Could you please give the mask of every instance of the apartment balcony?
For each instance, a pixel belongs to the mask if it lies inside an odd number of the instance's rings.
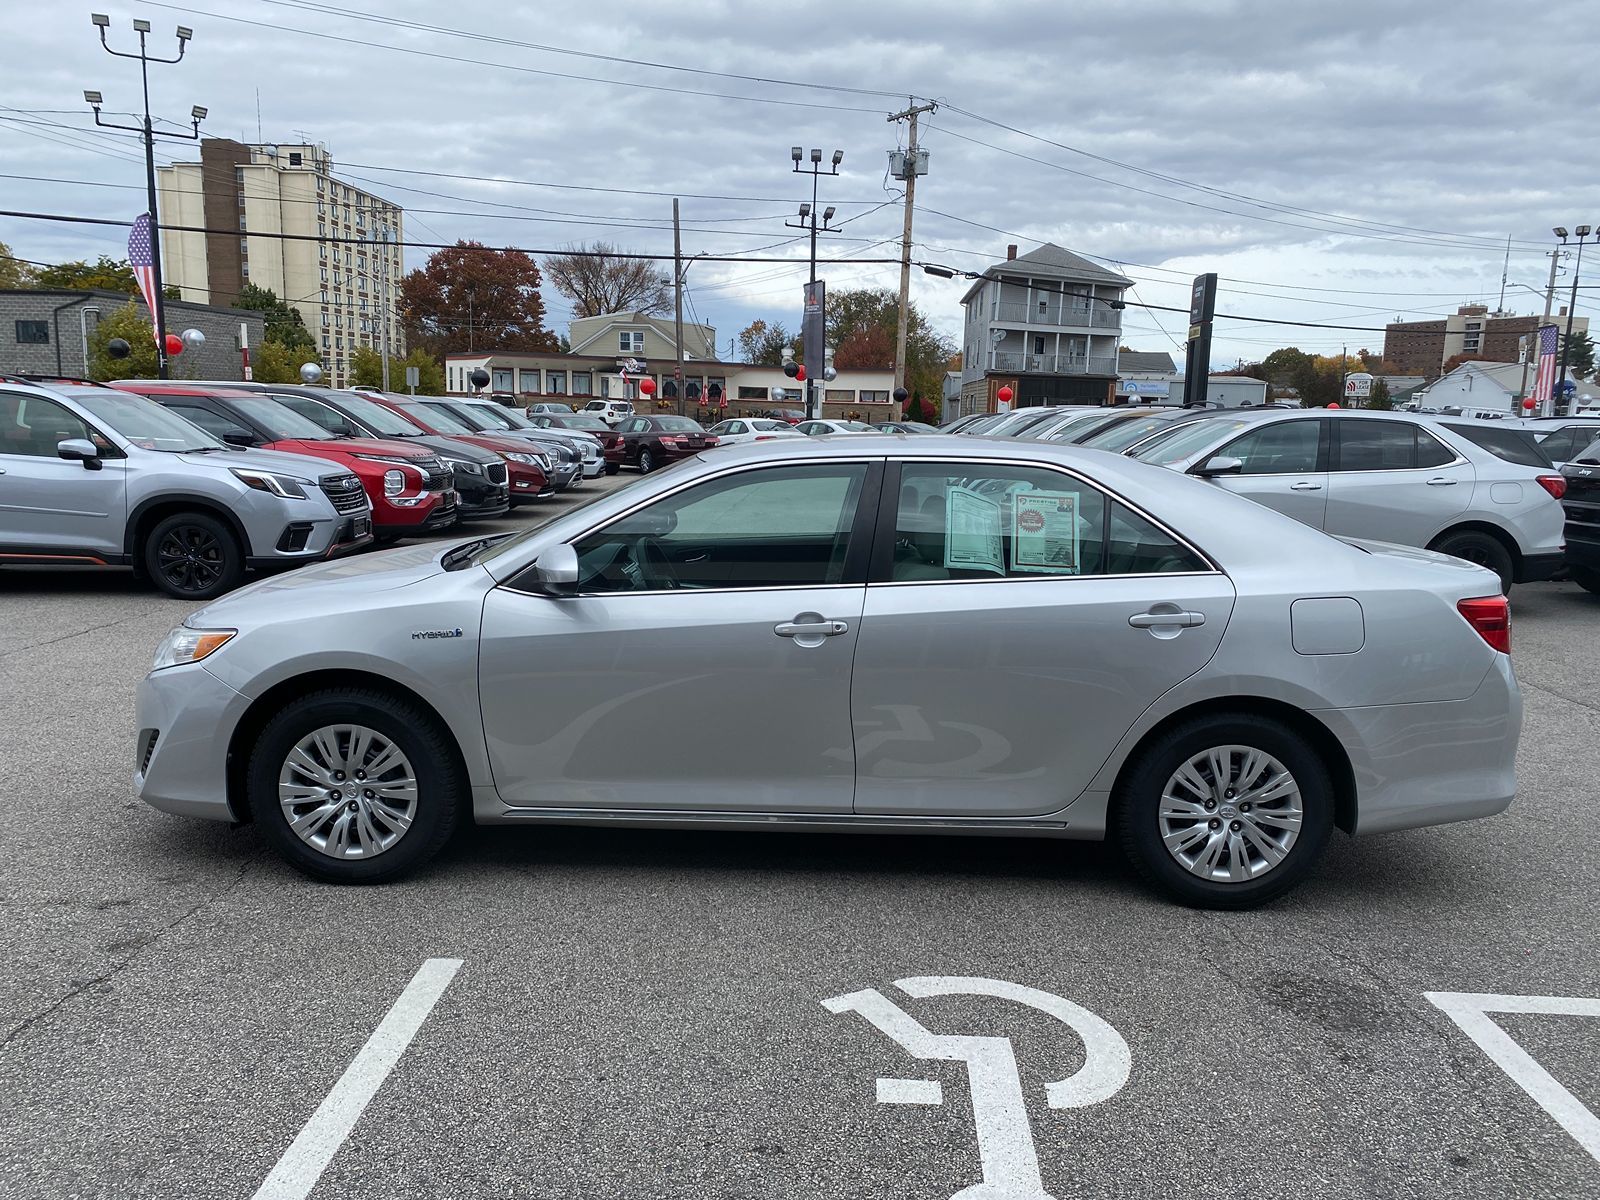
[[[1042,312],[1038,305],[1021,302],[993,302],[990,307],[990,322],[994,324],[1051,327],[1120,329],[1121,312],[1106,307],[1103,301],[1091,306],[1075,304],[1047,305]]]
[[[1117,373],[1116,355],[1044,355],[996,351],[993,355],[992,371],[1012,373],[1067,375],[1100,375],[1113,376]]]

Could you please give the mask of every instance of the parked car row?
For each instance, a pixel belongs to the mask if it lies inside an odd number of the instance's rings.
[[[365,390],[344,391],[257,382],[128,380],[113,385],[4,376],[0,378],[0,563],[126,564],[176,598],[207,600],[238,585],[247,569],[283,567],[448,528],[460,521],[497,517],[621,465],[621,439],[606,431],[543,427],[488,400],[404,396]]]

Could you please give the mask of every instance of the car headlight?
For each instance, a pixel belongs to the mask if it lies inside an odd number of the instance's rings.
[[[237,631],[232,629],[203,630],[180,626],[170,632],[156,651],[151,670],[198,662],[212,654],[236,635]]]
[[[534,455],[517,452],[509,452],[504,455],[508,460],[528,465],[538,465],[538,460]]]
[[[266,492],[281,498],[307,499],[305,487],[311,481],[292,476],[245,468],[232,468],[232,473],[249,488]]]
[[[397,469],[386,471],[383,477],[384,492],[386,496],[397,496],[405,490],[405,473]]]
[[[454,470],[467,475],[480,475],[484,473],[481,465],[471,461],[448,457],[444,457],[443,461]]]

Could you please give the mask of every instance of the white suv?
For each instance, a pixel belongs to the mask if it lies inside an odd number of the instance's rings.
[[[623,420],[634,415],[634,407],[632,401],[622,400],[595,399],[586,404],[582,412],[597,415],[608,424],[614,425]]]

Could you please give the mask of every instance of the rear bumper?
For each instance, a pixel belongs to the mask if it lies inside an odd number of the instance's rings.
[[[1568,563],[1569,555],[1561,552],[1524,555],[1515,581],[1519,583],[1529,583],[1546,581],[1556,578]],[[1600,557],[1600,547],[1596,547],[1597,557]]]

